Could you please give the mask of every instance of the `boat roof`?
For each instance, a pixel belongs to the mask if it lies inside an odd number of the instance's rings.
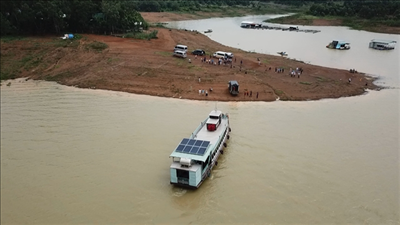
[[[396,43],[396,41],[389,40],[377,39],[372,39],[371,42],[384,43]]]
[[[170,157],[187,158],[200,161],[205,161],[209,154],[207,154],[209,151],[210,141],[209,141],[198,139],[183,138],[182,140],[171,154]]]
[[[210,154],[210,152],[214,145],[218,143],[220,137],[223,133],[225,128],[226,128],[227,120],[222,120],[216,131],[211,132],[207,130],[207,127],[204,122],[210,119],[208,117],[202,124],[200,129],[196,135],[192,138],[183,138],[182,140],[175,149],[170,155],[170,157],[184,158],[188,158],[193,160],[205,162]],[[219,115],[223,112],[217,110],[213,110],[209,115]]]
[[[332,41],[336,41],[341,44],[351,44],[349,42],[342,40],[334,40]]]
[[[232,85],[239,85],[237,81],[236,80],[232,80],[228,82]]]
[[[222,111],[216,110],[214,110],[210,112],[209,116],[218,116],[222,114]]]
[[[245,24],[255,24],[255,22],[251,21],[243,21],[240,23]]]

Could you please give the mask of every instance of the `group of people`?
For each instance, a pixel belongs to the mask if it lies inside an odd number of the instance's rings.
[[[349,72],[352,73],[357,73],[357,70],[353,69],[350,69]]]
[[[203,95],[208,96],[208,94],[207,90],[202,89],[200,90],[199,91],[199,95]]]
[[[292,77],[296,77],[296,74],[299,79],[301,74],[302,74],[303,70],[302,68],[296,68],[294,71],[291,67],[290,70],[290,76]]]
[[[283,73],[284,72],[284,68],[279,68],[281,67],[277,68],[275,66],[275,72],[279,73]]]
[[[252,93],[254,92],[245,90],[244,92],[244,96],[247,96],[252,97]],[[256,92],[256,98],[258,98],[259,94],[260,93]]]

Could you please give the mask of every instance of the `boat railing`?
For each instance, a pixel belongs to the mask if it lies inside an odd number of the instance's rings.
[[[202,128],[206,123],[208,119],[207,117],[202,123],[201,121],[201,123],[192,134],[191,133],[190,139],[194,139]]]

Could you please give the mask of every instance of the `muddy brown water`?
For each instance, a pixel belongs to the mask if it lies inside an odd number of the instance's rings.
[[[384,56],[389,60],[398,57],[398,50],[391,52],[376,51],[376,58],[362,60],[348,58],[359,69],[382,77],[378,82],[391,88],[369,92],[362,96],[301,102],[206,102],[154,97],[107,91],[78,89],[49,82],[20,79],[3,82],[1,88],[1,224],[295,224],[399,224],[399,114],[399,67],[388,64],[373,71],[370,66]],[[169,155],[183,137],[187,137],[215,106],[230,115],[232,132],[228,147],[210,178],[196,191],[174,187],[169,184]],[[246,18],[234,18],[224,23],[227,25]],[[337,52],[324,61],[331,64]],[[213,29],[212,35],[216,35],[216,29],[209,24],[205,29]],[[352,54],[358,50],[354,48],[343,54]],[[372,33],[361,32],[361,34],[376,36]],[[325,38],[314,42],[326,42]],[[317,34],[306,34],[313,38]],[[221,19],[214,19],[212,25]]]

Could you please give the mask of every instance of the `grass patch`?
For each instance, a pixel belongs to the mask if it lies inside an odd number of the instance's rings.
[[[113,62],[116,62],[120,60],[119,58],[109,58],[107,59],[107,63],[109,63],[109,64]]]
[[[65,78],[71,77],[72,75],[73,74],[69,71],[68,71],[61,73],[54,76],[46,76],[45,79],[47,81],[59,81]]]
[[[166,23],[154,23],[149,25],[151,26],[149,27],[155,27],[164,28],[168,28],[164,25],[166,25]]]
[[[38,67],[42,61],[41,58],[37,57],[36,58],[30,61],[25,65],[25,69],[28,70]]]
[[[193,65],[188,65],[188,68],[191,70],[201,71],[202,69],[203,68]]]
[[[175,60],[176,60],[178,66],[182,66],[184,62],[185,64],[186,62],[186,60],[182,59],[178,58],[180,59],[176,58]]]
[[[108,45],[102,42],[95,41],[87,45],[88,48],[96,50],[100,52],[101,51],[109,47],[108,46]]]
[[[17,75],[15,73],[11,72],[2,71],[1,70],[0,75],[1,80],[4,80],[13,79],[17,78]]]
[[[3,42],[9,42],[19,40],[23,40],[27,38],[20,36],[1,36],[0,40]]]
[[[22,67],[26,65],[27,63],[33,59],[33,56],[32,55],[28,55],[24,57],[20,60],[20,62],[22,65]]]
[[[299,82],[300,84],[307,85],[311,85],[313,83],[307,82]]]

